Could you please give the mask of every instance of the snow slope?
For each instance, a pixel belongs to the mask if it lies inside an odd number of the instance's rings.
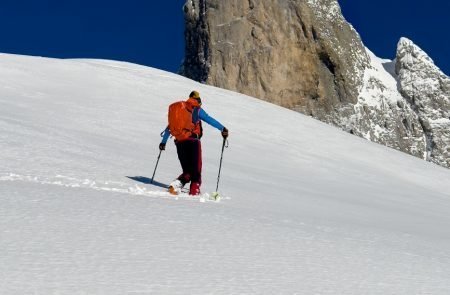
[[[0,294],[448,294],[450,287],[450,171],[435,165],[359,138],[295,112],[246,96],[200,84],[171,73],[127,63],[99,60],[61,60],[0,54]],[[165,128],[167,104],[185,97],[192,89],[198,89],[203,97],[205,110],[230,129],[230,147],[225,151],[220,190],[226,198],[218,203],[182,198],[175,199],[159,192],[164,188],[144,183],[151,177],[158,153],[159,134]],[[206,125],[203,142],[204,190],[210,192],[215,189],[221,145],[220,132]],[[170,143],[162,155],[156,177],[158,183],[167,184],[180,173],[174,145]]]

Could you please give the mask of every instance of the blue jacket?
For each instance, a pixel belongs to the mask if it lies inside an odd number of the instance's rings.
[[[224,126],[219,122],[212,117],[207,114],[201,107],[198,112],[193,112],[193,122],[198,122],[196,121],[201,120],[205,122],[214,127],[220,131],[224,130]],[[163,136],[162,143],[166,144],[167,141],[170,136],[169,126],[163,132]]]

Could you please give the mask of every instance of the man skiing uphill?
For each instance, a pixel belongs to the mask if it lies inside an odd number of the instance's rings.
[[[213,118],[208,115],[201,107],[202,104],[199,92],[193,90],[186,101],[175,102],[169,106],[168,120],[169,124],[164,132],[162,141],[159,146],[159,150],[165,150],[166,142],[171,134],[175,139],[175,143],[179,160],[183,171],[181,175],[169,185],[169,193],[177,195],[185,185],[190,181],[190,186],[189,195],[196,195],[200,194],[202,162],[201,139],[203,132],[201,120],[220,130],[224,139],[228,138],[228,130],[223,125]]]

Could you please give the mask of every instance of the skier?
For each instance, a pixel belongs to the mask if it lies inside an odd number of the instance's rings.
[[[159,146],[160,151],[165,150],[167,140],[171,134],[175,139],[175,143],[179,160],[183,171],[181,175],[169,185],[169,192],[174,195],[178,194],[185,185],[190,181],[190,186],[189,195],[200,195],[202,162],[201,139],[203,132],[201,120],[221,131],[222,136],[225,140],[228,136],[228,129],[216,120],[210,116],[201,108],[202,102],[198,91],[192,91],[187,100],[174,103],[169,106],[169,111],[168,118],[169,124],[162,134],[162,141]]]

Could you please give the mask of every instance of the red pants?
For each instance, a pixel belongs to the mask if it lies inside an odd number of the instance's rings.
[[[177,153],[183,172],[178,178],[183,185],[191,181],[191,187],[193,183],[198,184],[198,188],[201,184],[202,157],[201,144],[200,140],[196,139],[190,139],[179,142],[176,142]]]

